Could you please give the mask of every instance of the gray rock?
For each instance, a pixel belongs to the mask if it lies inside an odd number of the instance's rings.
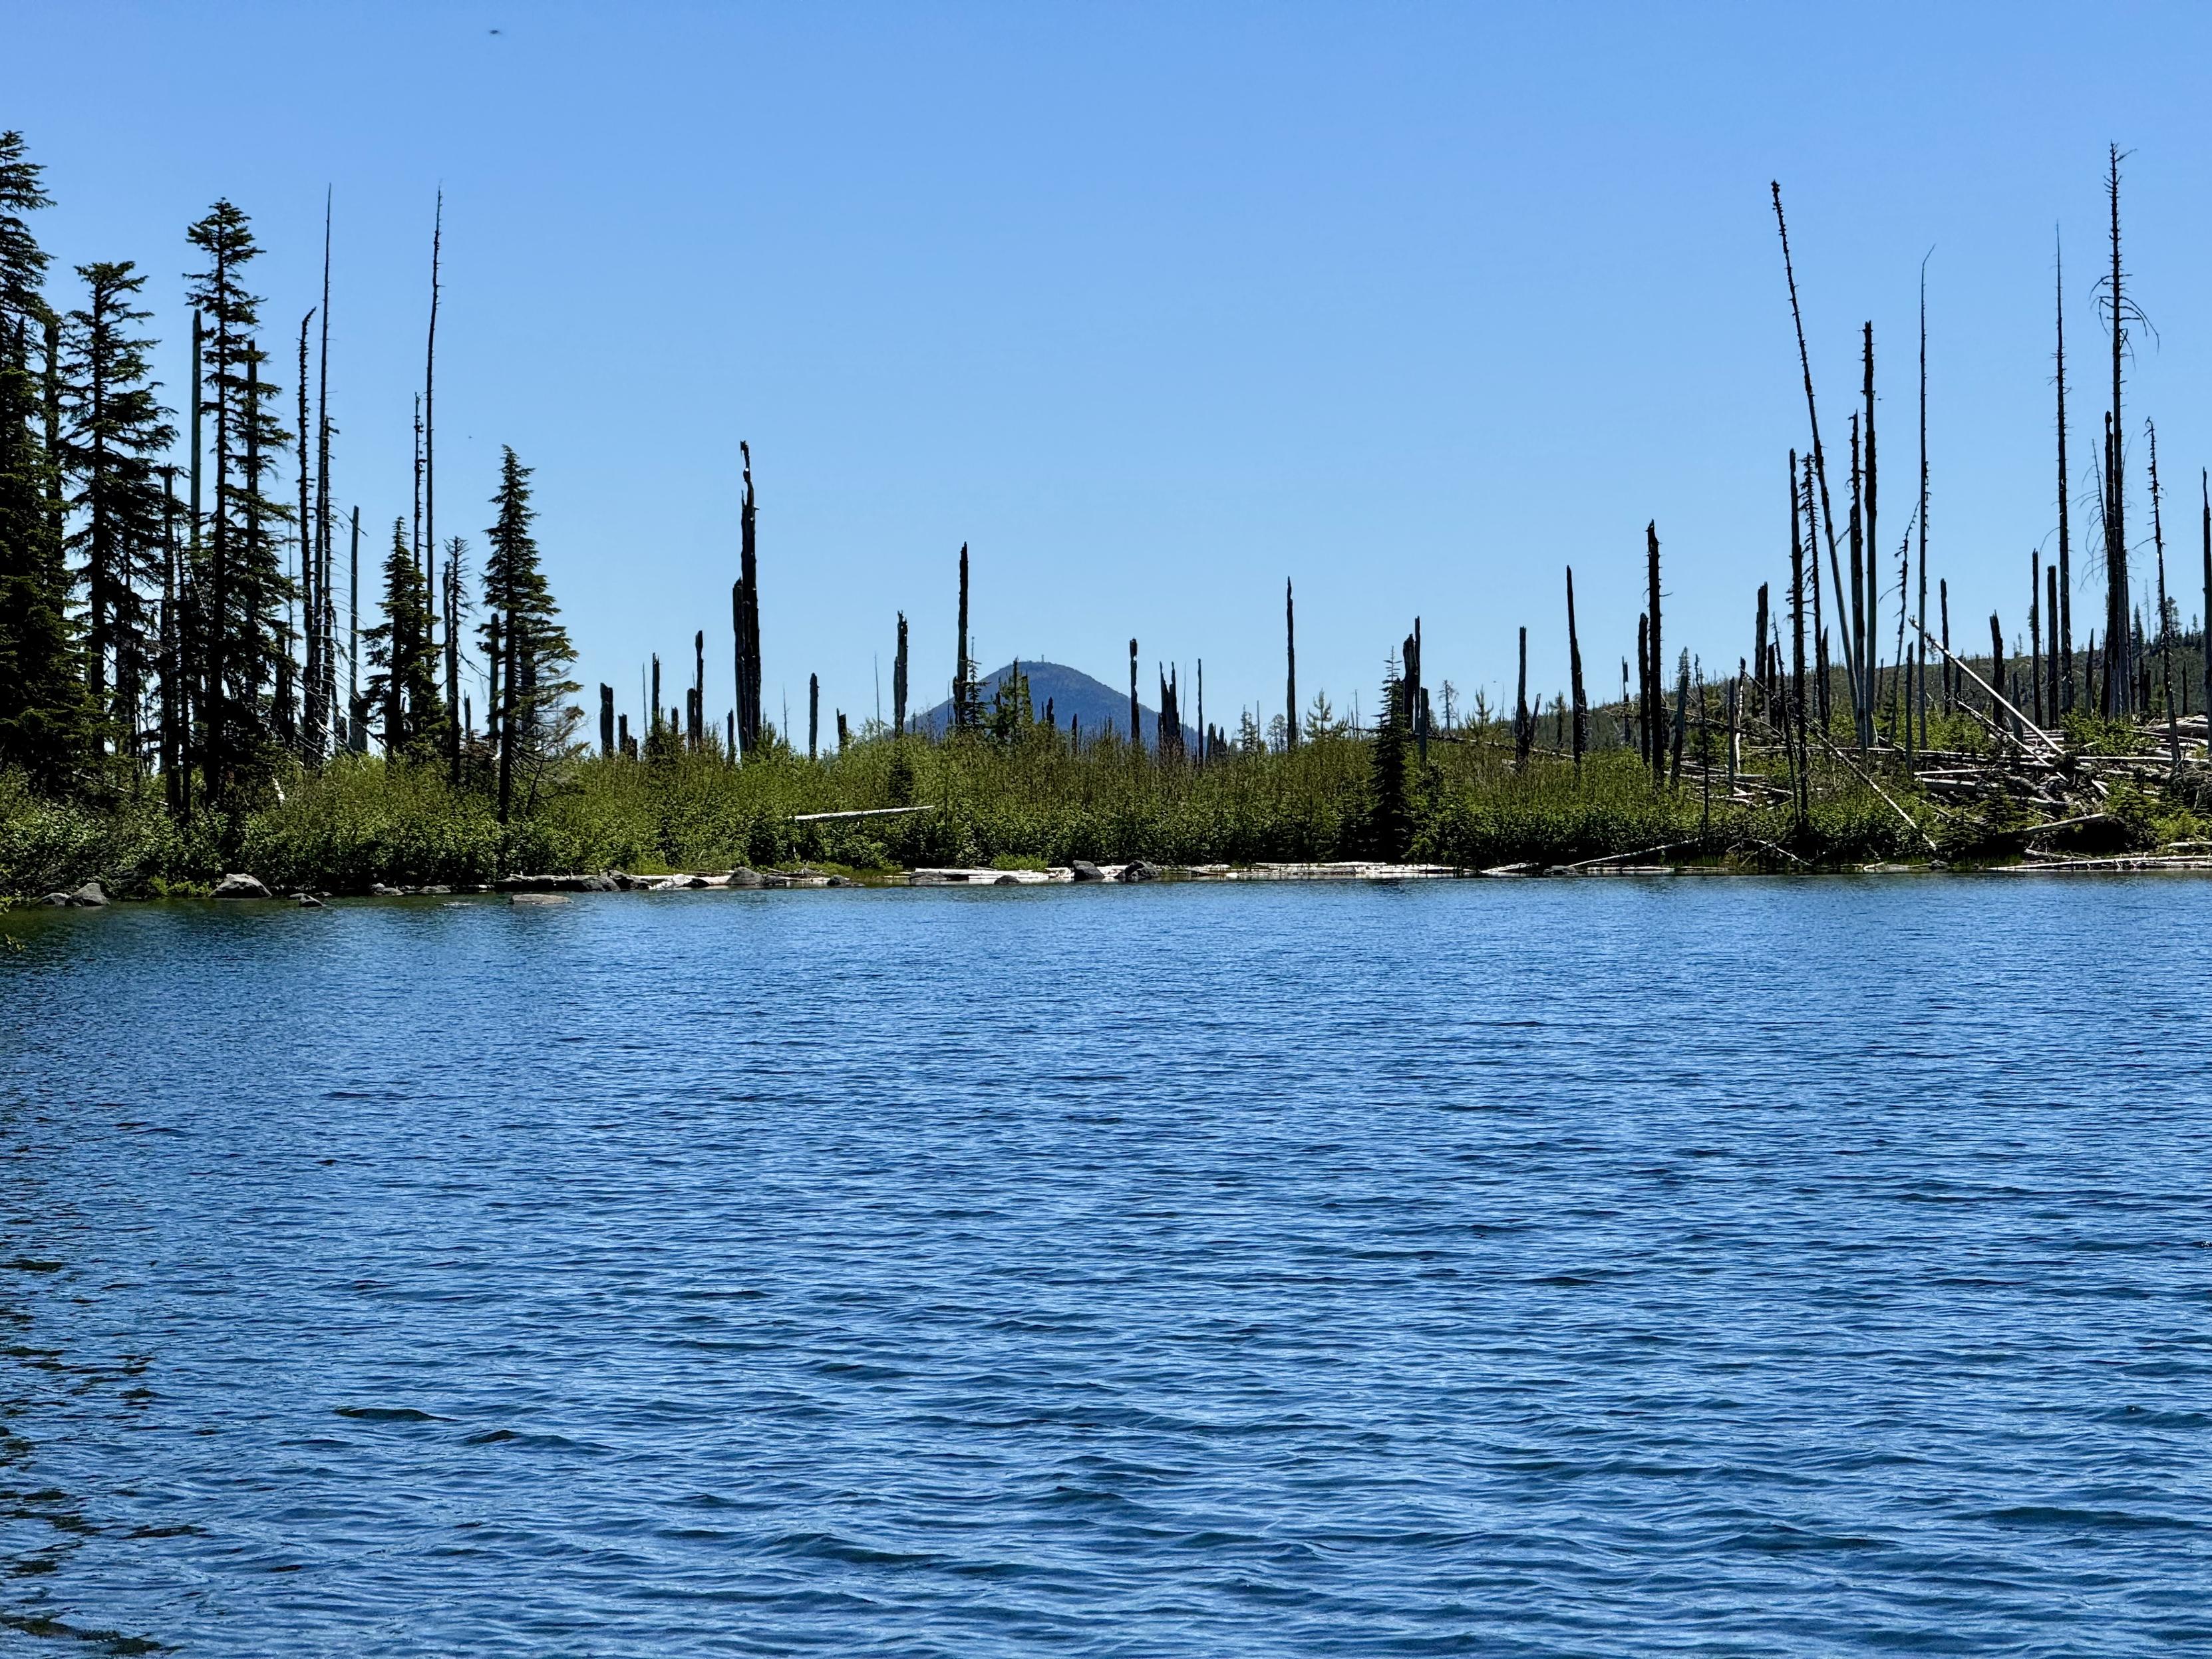
[[[632,890],[641,884],[636,878],[620,870],[612,870],[606,872],[607,878],[611,881],[618,890],[627,891]]]
[[[561,903],[568,902],[568,896],[562,892],[540,891],[521,891],[509,894],[510,905],[528,906]]]
[[[1073,880],[1079,883],[1103,882],[1106,878],[1096,865],[1087,860],[1076,860],[1072,861],[1070,867],[1073,872]]]
[[[763,878],[760,872],[746,866],[739,866],[729,872],[726,878],[726,885],[734,889],[755,889],[763,885]]]
[[[99,881],[95,878],[88,881],[68,897],[72,905],[82,908],[102,908],[109,902]]]
[[[326,908],[323,900],[313,894],[301,892],[295,896],[297,907],[305,908]]]
[[[380,882],[376,882],[370,884],[368,890],[370,896],[386,897],[400,896],[401,890]]]
[[[1124,883],[1138,883],[1152,881],[1159,878],[1160,872],[1158,868],[1141,861],[1134,861],[1124,867],[1118,879]]]
[[[249,899],[267,900],[271,896],[268,888],[258,879],[249,873],[225,873],[213,889],[213,896],[218,899]]]
[[[828,878],[827,885],[832,888],[848,888],[859,884],[849,878],[841,875],[833,875]]]
[[[1017,885],[1021,884],[1014,876],[1010,873],[999,876],[991,884],[997,885]]]
[[[70,894],[56,891],[46,894],[40,902],[41,906],[50,908],[69,908],[72,902]]]

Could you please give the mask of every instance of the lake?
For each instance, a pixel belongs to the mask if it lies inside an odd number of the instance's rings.
[[[758,892],[337,903],[325,911],[185,902],[6,917],[0,942],[1,1649],[201,1655],[1484,1655],[2166,1652],[2212,1642],[2212,887],[2187,879],[1944,877]]]

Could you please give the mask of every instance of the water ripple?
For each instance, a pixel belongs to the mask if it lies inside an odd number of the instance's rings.
[[[2212,895],[2174,882],[2112,881],[2055,892],[1966,880],[703,895],[655,904],[130,908],[15,917],[0,1015],[0,1639],[51,1652],[923,1655],[2153,1653],[2212,1641],[2212,1125],[2201,998]],[[2114,937],[2155,942],[2158,971],[2104,971]]]

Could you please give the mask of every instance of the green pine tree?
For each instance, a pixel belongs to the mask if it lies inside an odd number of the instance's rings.
[[[152,343],[136,331],[149,314],[132,304],[146,280],[127,262],[80,265],[88,301],[64,319],[61,397],[64,423],[59,458],[76,527],[67,541],[82,568],[88,624],[84,653],[87,687],[96,720],[95,753],[111,741],[135,750],[144,690],[158,672],[158,621],[148,602],[161,586],[166,502],[158,459],[175,440],[148,369],[147,353]]]
[[[68,605],[70,586],[55,497],[52,458],[46,451],[47,388],[30,359],[33,331],[43,337],[52,316],[40,291],[49,259],[30,231],[26,215],[49,205],[38,166],[27,160],[20,132],[0,132],[0,766],[19,767],[41,790],[61,793],[78,778],[86,711]]]
[[[272,777],[283,754],[272,732],[278,655],[288,651],[283,608],[291,589],[276,553],[281,528],[292,517],[289,507],[266,492],[270,474],[291,437],[275,416],[277,386],[261,374],[267,359],[255,338],[261,299],[244,288],[243,270],[259,252],[246,216],[228,200],[220,200],[186,234],[207,264],[188,277],[187,299],[206,320],[203,373],[212,428],[213,503],[202,538],[201,568],[193,574],[200,639],[194,656],[202,665],[200,750],[210,804],[222,807]]]
[[[1370,776],[1366,838],[1370,857],[1393,862],[1402,860],[1411,848],[1414,830],[1409,702],[1395,656],[1386,670],[1382,703],[1382,717],[1376,726],[1370,755]]]
[[[371,662],[378,671],[369,680],[367,695],[371,706],[382,710],[382,738],[388,760],[433,760],[443,754],[447,714],[438,685],[439,656],[432,639],[428,595],[421,567],[413,555],[404,521],[395,518],[392,544],[385,564],[384,621],[364,631]]]
[[[546,763],[567,750],[581,712],[562,701],[580,688],[566,676],[576,655],[544,578],[532,528],[536,514],[531,503],[530,473],[510,447],[503,447],[501,481],[493,500],[496,520],[488,532],[489,551],[483,567],[483,608],[488,615],[479,632],[488,653],[497,652],[501,706],[491,711],[499,754],[499,799],[502,821],[509,814],[517,775],[533,791]]]

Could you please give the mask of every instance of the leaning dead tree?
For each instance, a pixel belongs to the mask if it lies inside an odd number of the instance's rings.
[[[2104,668],[2100,708],[2108,717],[2124,717],[2135,712],[2135,672],[2132,656],[2124,498],[2124,427],[2122,408],[2123,368],[2130,313],[2124,294],[2119,202],[2119,149],[2111,146],[2109,182],[2111,263],[2105,300],[2111,332],[2112,404],[2107,422],[2104,474],[2104,545],[2106,575]]]

